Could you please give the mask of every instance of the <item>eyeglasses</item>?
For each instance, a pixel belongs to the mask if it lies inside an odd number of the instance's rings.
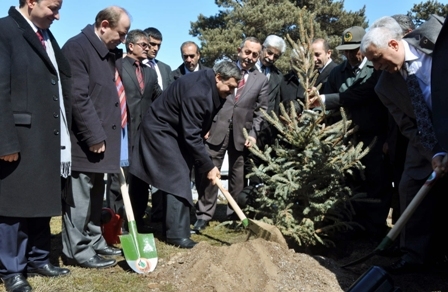
[[[143,43],[134,43],[142,47],[142,49],[145,49],[149,47],[149,44],[147,43],[145,43],[141,42]]]

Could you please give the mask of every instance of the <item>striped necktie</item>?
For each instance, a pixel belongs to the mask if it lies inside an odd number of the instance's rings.
[[[241,80],[239,82],[237,90],[235,97],[235,102],[237,102],[240,97],[246,81],[245,80],[245,76],[247,73],[247,71],[243,69],[242,71],[241,69],[242,76]]]
[[[127,118],[126,99],[125,90],[120,76],[117,69],[115,69],[115,83],[117,90],[119,98],[120,103],[121,115],[121,126],[123,129],[126,125],[127,123]]]

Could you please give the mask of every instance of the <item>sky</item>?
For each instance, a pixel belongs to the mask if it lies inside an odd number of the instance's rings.
[[[206,16],[216,15],[219,9],[214,0],[194,0],[188,1],[180,0],[65,0],[60,11],[60,20],[53,23],[50,29],[55,36],[61,46],[71,37],[77,34],[88,24],[92,24],[97,13],[102,9],[111,5],[117,5],[125,8],[132,15],[131,29],[144,29],[148,27],[156,27],[163,33],[163,42],[157,58],[166,63],[174,70],[182,63],[180,52],[180,46],[184,41],[191,40],[199,44],[197,39],[189,35],[190,23],[196,21],[200,13]],[[404,14],[411,9],[414,3],[419,3],[424,0],[344,0],[344,9],[348,11],[357,11],[365,5],[367,18],[370,24],[377,19],[385,15]],[[0,0],[0,17],[6,16],[10,6],[17,6],[20,0]],[[448,0],[439,0],[440,3],[447,4]]]

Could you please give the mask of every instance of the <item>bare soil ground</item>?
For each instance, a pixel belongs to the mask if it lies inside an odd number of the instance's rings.
[[[305,253],[282,248],[276,243],[266,241],[262,239],[248,238],[246,231],[222,223],[225,213],[225,205],[220,205],[216,215],[217,221],[212,221],[210,226],[200,234],[192,235],[192,239],[201,242],[191,250],[183,250],[165,244],[161,241],[156,241],[159,257],[159,262],[155,272],[145,275],[139,275],[132,272],[123,257],[117,258],[119,264],[111,269],[91,270],[69,266],[72,275],[62,278],[51,279],[39,277],[30,278],[30,282],[36,292],[63,291],[201,291],[207,292],[212,291],[220,292],[235,291],[345,291],[366,271],[373,265],[383,266],[391,263],[397,259],[376,256],[358,265],[345,269],[340,266],[365,255],[375,249],[377,243],[365,238],[343,237],[336,242],[336,247],[328,249],[320,248],[308,249]],[[448,291],[448,269],[429,269],[425,272],[400,276],[391,276],[395,285],[405,291]],[[61,260],[60,218],[53,218],[52,232],[56,234],[53,240],[52,264],[64,266]],[[161,225],[148,223],[153,228],[156,238],[160,237]],[[4,287],[0,283],[0,291],[4,291]]]

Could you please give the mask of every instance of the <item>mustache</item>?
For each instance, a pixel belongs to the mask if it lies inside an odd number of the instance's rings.
[[[243,59],[243,62],[251,64],[252,64],[256,63],[252,60],[248,58],[244,58],[246,59]]]
[[[274,62],[274,61],[268,58],[264,58],[264,61],[269,64],[273,64]]]

